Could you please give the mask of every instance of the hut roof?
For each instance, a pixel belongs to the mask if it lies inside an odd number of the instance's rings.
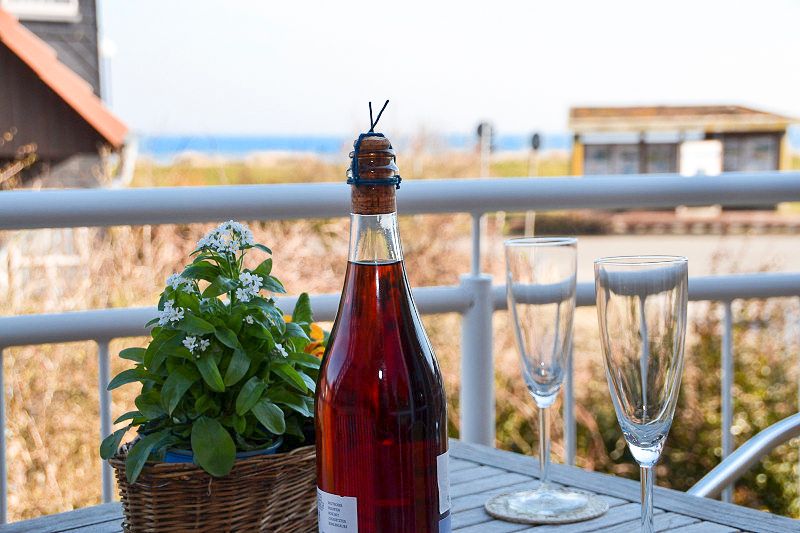
[[[570,109],[569,120],[569,128],[576,133],[669,130],[702,130],[709,133],[744,132],[755,131],[780,131],[798,120],[789,117],[741,106],[731,105],[699,105],[695,106],[641,106],[619,107],[574,107]]]

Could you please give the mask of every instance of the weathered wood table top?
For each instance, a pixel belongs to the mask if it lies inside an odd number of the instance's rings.
[[[554,483],[570,486],[603,495],[611,507],[605,515],[589,521],[557,526],[527,526],[495,520],[485,513],[483,506],[488,497],[502,492],[533,488],[537,485],[538,461],[533,458],[480,446],[451,441],[450,477],[454,531],[461,533],[476,532],[484,533],[530,531],[538,533],[613,532],[638,532],[640,511],[638,482],[558,464],[552,465],[551,476]],[[745,531],[777,533],[800,531],[800,521],[709,499],[692,496],[678,491],[657,487],[654,500],[656,530],[686,533],[715,533]],[[83,509],[0,526],[0,533],[22,532],[31,533],[56,532],[85,533],[121,532],[121,509],[119,503],[110,503]]]

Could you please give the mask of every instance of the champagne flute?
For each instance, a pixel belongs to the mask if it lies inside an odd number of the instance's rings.
[[[586,493],[551,486],[549,482],[550,442],[548,413],[560,390],[571,347],[576,281],[576,254],[577,240],[573,238],[518,238],[505,242],[508,305],[512,320],[526,384],[537,405],[539,413],[539,435],[540,483],[537,489],[502,496],[508,510],[532,523],[567,521],[584,518],[579,514],[588,507],[590,496]],[[565,520],[551,520],[560,517]]]
[[[667,256],[604,257],[595,261],[595,282],[597,310],[607,379],[618,421],[631,453],[639,465],[642,488],[641,530],[648,533],[653,531],[653,501],[654,467],[659,458],[673,419],[683,368],[688,292],[688,262],[685,257]]]

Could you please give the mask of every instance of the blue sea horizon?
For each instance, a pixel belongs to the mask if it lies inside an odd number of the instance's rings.
[[[348,152],[352,146],[352,138],[341,136],[303,135],[216,135],[206,134],[184,135],[150,135],[144,134],[139,137],[139,147],[140,153],[160,161],[168,161],[184,152],[195,152],[210,156],[220,156],[233,159],[240,159],[257,152],[280,152],[307,153],[323,156],[333,156]],[[496,151],[517,151],[530,149],[531,134],[506,134],[495,137],[494,146]],[[460,150],[473,148],[477,142],[474,134],[451,134],[438,137],[440,149]],[[572,142],[572,136],[569,132],[541,133],[541,150],[570,150]],[[795,150],[800,149],[800,127],[791,127],[788,134],[790,147]],[[403,151],[411,138],[393,138],[397,150]]]
[[[168,160],[182,153],[191,152],[233,158],[241,158],[253,153],[262,152],[282,152],[309,153],[323,156],[344,154],[352,148],[353,139],[341,136],[318,136],[312,135],[300,136],[258,135],[145,135],[139,137],[139,150],[141,154],[160,160]],[[515,151],[527,149],[530,145],[530,135],[520,135],[508,134],[496,136],[494,143],[495,149],[499,151]],[[458,150],[472,148],[476,142],[475,135],[459,134],[440,136],[440,148]],[[566,133],[541,134],[541,150],[568,150],[571,145],[571,135]],[[397,149],[402,151],[410,139],[394,138],[394,143]]]

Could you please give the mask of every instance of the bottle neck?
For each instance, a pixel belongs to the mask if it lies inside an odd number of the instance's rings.
[[[351,220],[349,254],[348,260],[355,263],[370,264],[382,264],[402,261],[403,255],[398,229],[396,212],[380,214],[351,214]]]

